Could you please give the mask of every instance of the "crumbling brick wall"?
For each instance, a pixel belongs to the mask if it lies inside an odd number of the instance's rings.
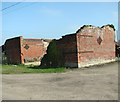
[[[7,62],[13,64],[17,64],[22,63],[21,54],[21,41],[22,37],[17,37],[10,39],[6,40],[5,45],[5,53],[7,57]]]
[[[40,60],[46,52],[47,48],[48,45],[51,40],[49,39],[23,39],[22,35],[21,37],[18,37],[6,40],[5,45],[5,51],[7,58],[7,62],[13,64],[19,64],[19,63],[21,64],[25,62],[25,59],[33,61],[35,61],[32,59],[37,58],[37,60]]]
[[[64,62],[65,66],[72,67],[79,67],[91,64],[97,64],[102,61],[103,62],[106,60],[110,60],[115,58],[115,33],[114,28],[108,25],[102,27],[88,26],[84,26],[79,29],[76,33],[64,36],[60,39],[55,41],[56,42],[56,46],[58,49],[60,53],[61,51],[64,57]],[[24,39],[21,37],[15,37],[17,38],[10,39],[6,41],[5,46],[6,54],[10,63],[15,63],[17,62],[24,63],[24,59],[30,59],[42,57],[46,53],[47,47],[49,43],[52,40],[42,39]]]
[[[102,28],[93,26],[89,25],[91,26],[84,26],[82,27],[74,34],[67,35],[62,37],[61,39],[57,40],[56,41],[57,47],[58,47],[60,51],[64,52],[65,60],[65,66],[76,67],[80,67],[90,65],[98,64],[107,60],[111,60],[115,58],[115,32],[113,28],[108,25],[101,27]]]
[[[56,40],[56,44],[58,49],[59,49],[59,52],[62,52],[65,60],[64,59],[65,63],[64,61],[65,65],[65,66],[70,67],[78,67],[77,51],[77,45],[76,41],[77,43],[76,34],[69,34],[71,35],[62,36],[62,38],[58,40]]]
[[[46,52],[48,44],[49,44],[49,41],[47,41],[43,39],[23,39],[22,49],[23,51],[24,61],[25,59],[28,60],[36,58],[39,60],[41,59]]]
[[[78,60],[78,67],[80,67],[82,65],[92,64],[96,64],[102,61],[106,60],[110,60],[114,58],[115,58],[115,33],[114,29],[108,26],[105,26],[101,28],[93,26],[87,26],[89,27],[85,27],[77,32],[76,34],[77,38],[77,44]]]

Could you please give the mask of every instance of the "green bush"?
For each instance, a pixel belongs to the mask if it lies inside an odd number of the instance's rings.
[[[37,61],[38,61],[38,58],[35,58],[32,60]]]
[[[63,55],[62,51],[59,51],[56,45],[56,43],[53,39],[49,44],[49,45],[46,52],[48,53],[46,54],[45,54],[41,61],[41,66],[50,67],[60,67],[64,65],[64,53]]]

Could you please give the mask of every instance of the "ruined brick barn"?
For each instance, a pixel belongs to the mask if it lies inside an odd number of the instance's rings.
[[[63,51],[65,56],[65,66],[75,67],[79,67],[89,65],[97,64],[101,62],[104,62],[108,60],[111,60],[115,58],[115,32],[113,28],[109,26],[104,26],[100,28],[101,27],[89,26],[84,26],[80,28],[76,33],[64,36],[60,39],[55,41],[59,50]]]
[[[63,52],[64,53],[65,65],[65,66],[72,67],[82,67],[84,66],[97,64],[111,61],[112,60],[115,58],[115,32],[113,28],[111,26],[107,25],[102,27],[90,26],[84,26],[79,29],[76,33],[63,36],[62,37],[61,39],[55,41],[56,43],[57,49],[58,47],[59,52]]]
[[[57,49],[59,53],[62,53],[59,55],[62,55],[62,58],[56,59],[53,56],[54,61],[53,59],[54,62],[50,62],[52,61],[49,56],[47,58],[45,63],[44,64],[44,59],[42,63],[43,65],[47,63],[52,63],[57,62],[58,67],[62,62],[62,65],[68,67],[80,67],[98,64],[100,63],[104,63],[112,61],[115,59],[115,28],[110,25],[106,25],[102,27],[98,27],[89,25],[84,25],[86,26],[81,27],[76,33],[70,34],[64,36],[63,35],[61,39],[55,40],[54,41]],[[46,49],[47,51],[48,46],[51,41],[50,39],[23,39],[23,37],[17,37],[15,38],[14,38],[6,40],[5,45],[5,51],[7,58],[8,62],[11,63],[15,64],[18,63],[24,63],[25,61],[29,61],[35,59],[41,60],[42,56],[45,59],[45,56],[50,54],[46,54]],[[64,60],[64,64],[63,62]]]
[[[7,57],[7,62],[10,63],[16,64],[21,63],[21,64],[25,62],[26,61],[32,61],[41,60],[41,59],[44,55],[46,53],[47,47],[49,43],[52,40],[48,39],[23,39],[23,37],[21,36],[19,37],[17,37],[6,40],[5,45],[4,43],[5,49],[5,53]]]

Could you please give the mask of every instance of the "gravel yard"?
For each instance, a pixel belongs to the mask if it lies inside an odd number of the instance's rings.
[[[3,100],[117,100],[118,98],[118,64],[116,61],[115,63],[98,66],[84,69],[80,69],[68,70],[67,72],[63,73],[50,73],[28,74],[3,74],[2,77],[2,96]]]

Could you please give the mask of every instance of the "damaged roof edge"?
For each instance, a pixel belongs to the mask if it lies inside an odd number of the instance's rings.
[[[80,27],[81,28],[76,31],[76,33],[77,33],[86,27],[95,27],[100,28],[100,29],[105,27],[108,26],[112,28],[113,28],[114,32],[115,30],[115,28],[113,24],[106,24],[108,25],[103,25],[102,27],[90,25],[82,25],[84,26]]]
[[[42,41],[42,40],[46,42],[49,42],[53,39],[24,39],[22,40],[29,41]]]

